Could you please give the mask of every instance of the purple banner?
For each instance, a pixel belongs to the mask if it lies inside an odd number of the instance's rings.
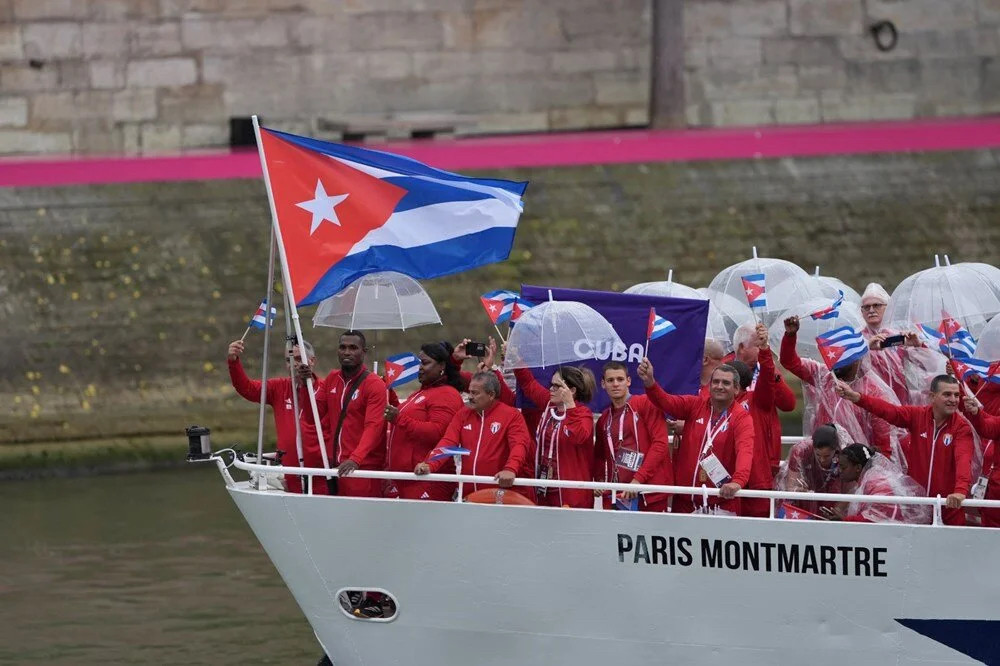
[[[675,326],[675,330],[650,343],[648,352],[658,381],[667,392],[675,394],[696,394],[699,386],[709,305],[708,301],[561,288],[551,288],[554,300],[581,302],[593,308],[609,321],[625,344],[625,348],[613,349],[580,350],[581,355],[593,353],[598,357],[579,363],[592,370],[597,381],[597,395],[589,405],[596,413],[606,408],[611,403],[600,385],[602,367],[608,360],[616,360],[625,364],[632,379],[631,394],[641,394],[645,390],[636,372],[644,352],[650,307],[654,308],[657,315],[668,320]],[[550,288],[531,285],[521,285],[521,296],[529,302],[541,303],[547,300]],[[547,386],[555,368],[532,370],[543,386]]]

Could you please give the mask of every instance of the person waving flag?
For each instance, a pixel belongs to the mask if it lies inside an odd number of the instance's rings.
[[[835,370],[847,366],[863,357],[868,351],[868,346],[861,334],[848,326],[843,326],[829,331],[816,337],[817,345],[825,363],[830,370]]]
[[[321,141],[265,128],[259,128],[261,158],[273,208],[276,232],[294,303],[298,306],[314,304],[341,291],[357,278],[377,271],[394,271],[419,279],[435,278],[507,259],[523,207],[522,198],[528,183],[463,176],[431,167],[406,157],[369,149]]]

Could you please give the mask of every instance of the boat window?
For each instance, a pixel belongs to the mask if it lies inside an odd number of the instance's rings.
[[[342,611],[352,619],[363,621],[388,622],[395,618],[398,610],[398,605],[394,596],[385,590],[378,588],[372,588],[364,589],[359,588],[355,589],[341,589],[338,593],[338,600]]]

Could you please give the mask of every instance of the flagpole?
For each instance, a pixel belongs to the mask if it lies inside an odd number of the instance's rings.
[[[273,298],[275,251],[275,237],[272,230],[270,245],[268,267],[268,284],[264,312],[265,322],[263,348],[262,373],[259,410],[257,450],[257,461],[259,465],[262,461],[267,395],[268,365],[270,332],[272,327],[271,306]],[[267,480],[261,475],[261,479],[265,484]]]
[[[243,342],[250,331],[252,327],[252,325],[248,325],[243,335],[241,336],[240,341]]]
[[[301,433],[301,425],[299,419],[300,411],[298,397],[298,392],[296,388],[297,379],[294,364],[293,362],[289,367],[292,385],[292,398],[295,428],[296,448],[296,452],[299,468],[304,467],[304,462],[303,447]],[[290,314],[289,296],[287,292],[284,292],[285,316],[285,326],[286,336],[292,335],[292,326]],[[305,345],[300,345],[300,349]],[[304,477],[300,477],[300,482]]]
[[[305,350],[305,339],[302,332],[300,319],[295,302],[283,240],[277,218],[277,214],[257,116],[253,115],[252,120],[272,218],[272,228],[277,247],[284,289],[289,298],[291,318],[296,337],[300,344],[300,357],[303,363],[308,363]],[[315,394],[313,381],[311,375],[306,381],[312,412],[314,419],[321,457],[325,469],[331,469],[325,445],[325,440]]]

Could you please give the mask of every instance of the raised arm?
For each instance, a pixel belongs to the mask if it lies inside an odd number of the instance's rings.
[[[647,399],[658,409],[668,414],[675,419],[687,419],[694,407],[702,401],[698,396],[678,396],[666,393],[655,380],[654,369],[648,358],[644,358],[639,367],[638,373],[643,382],[646,392]]]
[[[796,351],[798,324],[798,317],[790,317],[784,321],[786,330],[781,342],[779,360],[783,367],[804,382],[815,386],[817,380],[815,368],[803,362]],[[794,320],[794,325],[790,325],[790,320]]]
[[[542,386],[535,378],[529,369],[515,369],[514,373],[518,386],[527,398],[540,409],[544,409],[550,400],[549,391]]]

